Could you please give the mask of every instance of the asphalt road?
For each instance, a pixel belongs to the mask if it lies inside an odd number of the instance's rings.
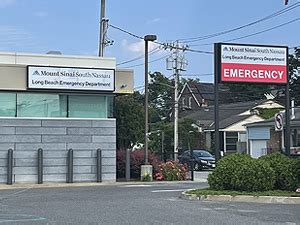
[[[152,183],[132,184],[127,184],[104,186],[59,188],[25,189],[17,190],[0,190],[0,224],[72,224],[77,224],[84,225],[89,224],[118,225],[190,225],[203,224],[207,225],[214,224],[251,224],[283,224],[287,225],[300,224],[300,205],[283,205],[244,203],[212,202],[205,202],[184,200],[179,198],[181,192],[185,189],[206,187],[206,183],[187,182],[189,183],[154,184]]]

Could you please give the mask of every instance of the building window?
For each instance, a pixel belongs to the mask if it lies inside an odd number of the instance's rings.
[[[182,106],[184,109],[185,105],[185,98],[182,98]]]
[[[78,95],[56,94],[32,93],[0,93],[0,117],[22,117],[61,118],[113,118],[114,105],[113,96],[87,95]]]
[[[66,117],[67,115],[67,96],[63,95],[51,94],[37,94],[19,93],[21,94],[17,94],[17,117]]]
[[[236,151],[237,149],[237,144],[236,144],[238,141],[238,132],[226,132],[226,151]]]
[[[15,117],[16,115],[16,94],[14,93],[1,93],[0,96],[0,116],[3,117]]]
[[[69,96],[68,111],[69,109],[68,116],[72,118],[107,118],[107,109],[106,100],[105,96],[91,96],[75,95],[73,96]]]
[[[192,109],[192,97],[189,97],[189,108]]]

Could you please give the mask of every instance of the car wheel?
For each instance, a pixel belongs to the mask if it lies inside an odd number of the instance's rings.
[[[201,170],[201,165],[200,167],[199,163],[195,163],[194,166],[194,170],[197,171]]]

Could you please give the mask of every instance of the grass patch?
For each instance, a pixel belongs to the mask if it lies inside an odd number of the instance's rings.
[[[235,196],[240,195],[259,196],[274,196],[293,197],[300,197],[300,193],[293,192],[287,191],[278,190],[259,192],[244,192],[225,190],[214,190],[207,188],[205,189],[200,189],[192,190],[185,193],[190,194],[195,194],[198,196],[217,195],[228,195]]]

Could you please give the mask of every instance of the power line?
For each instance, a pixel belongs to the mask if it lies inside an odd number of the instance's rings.
[[[260,19],[249,23],[238,27],[223,31],[207,35],[197,37],[193,37],[189,38],[179,39],[180,41],[193,42],[199,41],[203,40],[208,39],[219,36],[236,31],[252,26],[259,23],[273,18],[290,11],[298,7],[300,3],[298,2],[290,6],[278,11]]]
[[[129,60],[116,64],[117,66],[129,63],[135,61],[139,60],[144,58],[145,54],[143,54],[139,56]],[[154,54],[162,50],[159,49],[159,47],[157,47],[155,48],[148,53],[150,55]]]
[[[149,63],[152,63],[166,58],[169,54],[168,54],[166,55],[165,55],[161,57],[154,60],[149,61]],[[122,67],[126,69],[127,68],[131,68],[141,66],[145,64],[143,63],[139,64],[138,64],[126,67]]]
[[[254,36],[260,34],[276,29],[287,25],[298,21],[300,20],[300,18],[296,18],[296,19],[288,21],[288,22],[272,27],[261,31],[250,34],[243,36],[231,39],[229,39],[221,42],[229,42],[238,40]],[[208,44],[192,45],[193,46],[201,46],[212,45],[215,43],[206,43]]]

